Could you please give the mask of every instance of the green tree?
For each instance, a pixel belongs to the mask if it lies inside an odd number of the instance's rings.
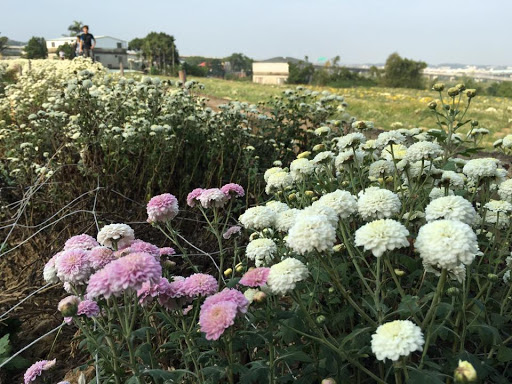
[[[414,88],[419,89],[425,88],[422,74],[423,69],[427,66],[426,62],[410,60],[412,59],[403,58],[397,53],[393,53],[388,58],[386,62],[382,79],[382,85],[389,87]]]
[[[8,38],[5,36],[0,36],[0,54],[7,46],[8,42]]]
[[[32,37],[28,42],[25,48],[25,54],[26,58],[31,59],[44,59],[48,57],[48,52],[45,39],[42,37]]]
[[[143,56],[148,62],[157,72],[167,74],[171,69],[174,74],[176,72],[179,64],[179,53],[176,47],[174,37],[162,32],[152,32],[142,39],[135,39],[130,42],[131,48],[141,51]]]
[[[144,40],[143,38],[135,38],[129,42],[128,47],[129,50],[141,51],[143,46]]]
[[[64,44],[58,47],[58,52],[63,51],[65,54],[65,58],[68,59],[72,59],[74,58],[75,50],[73,46],[67,43]]]
[[[72,24],[68,26],[69,36],[75,36],[79,35],[82,31],[83,25],[84,25],[82,21],[78,21],[74,20]]]
[[[252,64],[254,60],[241,53],[233,53],[232,55],[224,59],[226,61],[230,63],[232,71],[237,72],[245,71],[248,75],[252,74]]]
[[[311,82],[315,70],[312,64],[307,62],[307,56],[305,61],[299,61],[298,63],[294,63],[290,62],[289,65],[289,75],[287,81],[288,84],[308,84]]]

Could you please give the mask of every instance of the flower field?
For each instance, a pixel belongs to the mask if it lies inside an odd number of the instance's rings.
[[[86,60],[67,62],[36,61],[15,63],[16,81],[3,85],[0,100],[1,269],[0,376],[8,382],[41,383],[359,383],[439,383],[468,382],[509,383],[512,379],[512,246],[512,181],[509,172],[512,137],[504,127],[511,110],[507,100],[480,97],[462,84],[450,89],[439,83],[426,95],[410,91],[399,94],[374,89],[314,90],[303,88],[264,88],[242,83],[230,91],[236,100],[211,108],[205,95],[225,98],[232,83],[206,79],[203,83],[144,77],[126,78],[110,74]],[[480,153],[482,145],[503,153],[500,160]],[[47,327],[34,327],[34,318]]]

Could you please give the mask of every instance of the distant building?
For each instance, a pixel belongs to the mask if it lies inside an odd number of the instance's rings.
[[[296,59],[288,57],[277,57],[263,61],[253,62],[252,66],[253,78],[254,83],[279,85],[286,83],[289,75],[289,64],[290,62],[294,63],[300,61]]]
[[[128,45],[127,41],[108,36],[95,36],[96,41],[96,45],[93,51],[95,61],[102,63],[106,67],[112,69],[119,69],[121,62],[126,70],[128,63],[127,51]],[[76,37],[62,37],[60,38],[50,39],[46,41],[48,52],[48,59],[59,59],[59,46],[66,44],[72,45],[76,42]]]

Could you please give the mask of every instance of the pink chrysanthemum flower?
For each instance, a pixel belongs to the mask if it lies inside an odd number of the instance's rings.
[[[160,280],[162,271],[160,263],[151,255],[147,253],[139,252],[141,253],[133,253],[115,260],[108,264],[101,270],[91,276],[87,290],[88,298],[93,298],[103,295],[106,299],[113,295],[118,295],[127,290],[139,290],[145,282],[156,283]]]
[[[166,278],[166,283],[160,284],[159,291],[158,300],[161,305],[166,308],[173,310],[177,309],[183,305],[187,300],[183,298],[184,299],[180,299],[184,296],[182,289],[183,283],[185,281],[185,277],[179,276],[173,277],[173,281],[169,283]]]
[[[217,188],[205,189],[198,198],[203,208],[219,207],[223,207],[226,203],[229,197],[223,192]]]
[[[24,384],[28,384],[35,381],[43,372],[50,369],[54,367],[56,363],[56,359],[52,360],[44,360],[36,362],[32,366],[28,368],[24,375]]]
[[[228,228],[224,234],[223,233],[223,238],[227,240],[231,238],[234,234],[236,234],[240,233],[241,229],[241,227],[239,226],[233,226],[229,228]]]
[[[186,278],[181,285],[181,289],[184,295],[190,297],[203,296],[207,296],[212,294],[217,291],[218,284],[216,279],[212,276],[208,274],[196,273]]]
[[[229,197],[227,198],[231,198],[232,195],[236,198],[245,196],[245,192],[243,187],[238,184],[233,183],[229,183],[221,187],[221,191]]]
[[[154,257],[159,260],[160,258],[160,249],[156,246],[150,243],[146,242],[142,240],[136,239],[131,243],[129,247],[124,249],[123,251],[128,251],[128,253],[144,252],[150,254]]]
[[[86,300],[81,301],[78,305],[77,315],[84,315],[87,317],[95,317],[99,315],[100,313],[100,309],[97,303],[94,301],[88,299],[84,299]]]
[[[261,267],[250,270],[244,274],[242,278],[240,279],[239,283],[245,286],[252,287],[259,287],[265,285],[270,272],[270,268]]]
[[[203,306],[200,313],[199,322],[201,331],[205,333],[205,338],[208,340],[218,340],[225,330],[234,324],[237,313],[237,307],[235,303],[228,301],[222,301],[207,307]]]
[[[91,236],[86,234],[80,234],[82,235],[77,235],[70,238],[65,242],[64,250],[77,249],[89,250],[99,245],[97,241]]]
[[[162,247],[164,248],[160,248],[159,251],[160,256],[171,256],[176,254],[176,251],[171,247]]]
[[[187,199],[187,204],[188,206],[193,207],[197,204],[199,196],[201,195],[204,190],[205,189],[200,188],[196,188],[188,194]]]
[[[170,284],[167,278],[161,277],[159,282],[155,284],[149,282],[145,282],[142,286],[137,292],[137,295],[139,299],[139,303],[142,305],[145,305],[151,302],[156,297],[160,296],[160,294],[165,294],[169,289]]]
[[[55,267],[57,271],[57,275],[61,281],[77,284],[84,283],[90,275],[91,269],[88,255],[90,255],[88,251],[81,249],[70,249],[59,254],[55,261]]]
[[[116,259],[113,251],[109,248],[101,246],[99,246],[90,250],[89,255],[89,261],[92,268],[96,270],[100,269],[112,261]]]
[[[172,220],[178,214],[179,210],[178,202],[175,196],[169,193],[165,193],[151,198],[147,205],[148,223],[157,223],[161,222],[163,223]]]
[[[241,314],[246,313],[249,305],[249,302],[242,292],[235,289],[225,288],[224,290],[206,298],[201,308],[206,308],[220,302],[227,301],[234,303]]]

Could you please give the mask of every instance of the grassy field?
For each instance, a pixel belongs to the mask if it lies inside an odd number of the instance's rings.
[[[374,121],[375,127],[381,129],[422,127],[427,128],[436,128],[435,119],[427,108],[427,104],[438,96],[436,92],[425,90],[415,90],[374,87],[368,88],[343,88],[339,89],[326,87],[308,87],[315,90],[322,91],[326,90],[334,94],[344,95],[349,105],[348,112],[359,119]],[[490,147],[494,141],[512,132],[512,99],[486,96],[477,96],[473,101],[467,117],[478,120],[481,127],[489,129],[492,133],[485,138],[483,143],[486,147]],[[204,93],[212,97],[256,103],[267,100],[272,96],[276,95],[287,89],[295,87],[291,85],[276,86],[208,78],[197,78],[205,87]]]

